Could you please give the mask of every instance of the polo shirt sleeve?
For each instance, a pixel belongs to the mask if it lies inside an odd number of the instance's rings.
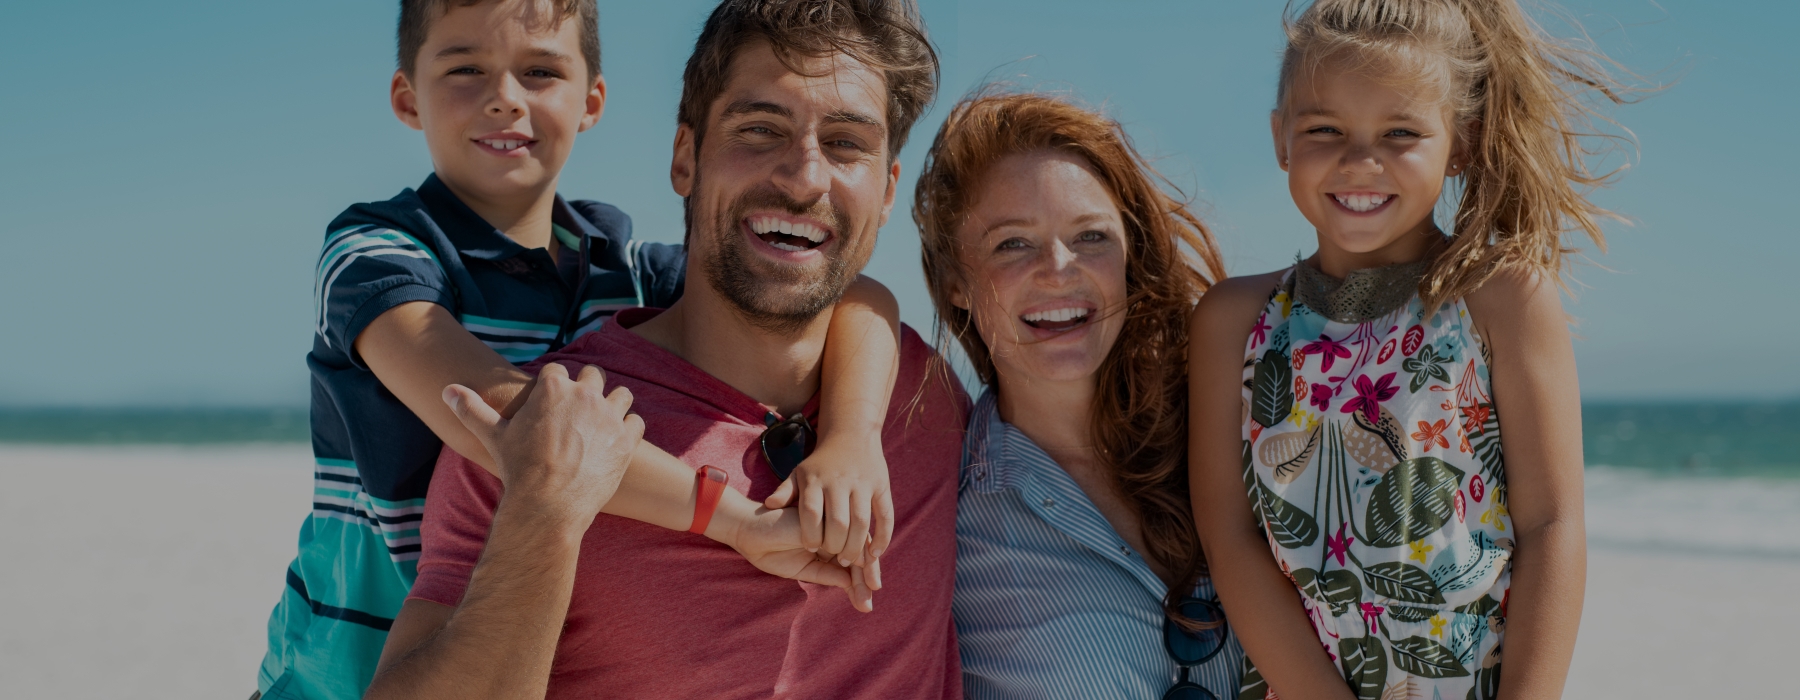
[[[431,483],[420,530],[421,551],[417,566],[417,577],[408,597],[453,606],[459,604],[484,548],[502,489],[500,481],[481,467],[446,446],[441,452]]]
[[[353,351],[354,340],[376,317],[401,304],[423,300],[454,310],[454,296],[442,264],[434,251],[408,232],[372,225],[357,225],[335,231],[327,236],[316,270],[315,287],[317,314],[315,330],[326,346],[345,354],[359,368],[367,369]]]
[[[642,290],[643,304],[648,307],[667,308],[681,296],[685,277],[686,259],[685,245],[677,244],[634,242],[632,250],[632,268],[637,276],[638,288]]]

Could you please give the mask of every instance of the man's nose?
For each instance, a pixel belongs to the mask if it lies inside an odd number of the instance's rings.
[[[814,202],[829,192],[831,181],[831,170],[816,137],[810,135],[794,142],[784,155],[782,162],[776,167],[772,183],[793,201],[804,203]]]
[[[486,113],[491,116],[519,116],[525,113],[525,89],[510,72],[502,72],[496,79],[486,105]]]

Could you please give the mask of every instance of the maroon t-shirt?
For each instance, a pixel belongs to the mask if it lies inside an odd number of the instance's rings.
[[[548,685],[551,698],[961,698],[962,687],[951,609],[954,574],[956,490],[968,399],[954,381],[925,382],[932,351],[909,327],[902,332],[900,370],[883,435],[897,520],[894,539],[882,562],[884,588],[876,593],[874,613],[857,613],[841,589],[799,583],[759,572],[728,547],[698,536],[602,513],[582,541],[572,600]],[[767,411],[755,400],[627,329],[659,312],[641,309],[620,312],[613,322],[532,364],[597,365],[606,371],[608,384],[629,387],[646,425],[645,439],[693,465],[712,464],[728,472],[730,486],[759,502],[779,484],[757,445]],[[456,606],[485,543],[502,484],[478,466],[445,447],[434,475],[422,527],[422,553],[411,597]]]

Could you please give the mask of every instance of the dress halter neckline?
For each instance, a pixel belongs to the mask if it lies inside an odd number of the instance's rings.
[[[1380,267],[1355,270],[1342,280],[1330,276],[1302,260],[1296,259],[1295,274],[1291,277],[1292,297],[1300,303],[1330,320],[1341,323],[1358,324],[1386,315],[1404,306],[1417,291],[1418,286],[1429,266],[1429,259]]]

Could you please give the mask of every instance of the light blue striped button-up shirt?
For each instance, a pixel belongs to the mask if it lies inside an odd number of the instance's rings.
[[[1163,646],[1163,600],[1168,587],[1116,532],[1074,480],[1029,438],[999,417],[993,392],[987,391],[972,413],[966,442],[957,518],[958,555],[953,606],[967,697],[971,700],[998,698],[1158,699],[1177,680],[1178,668]],[[1190,678],[1224,700],[1236,698],[1243,654],[1234,633],[1225,650],[1190,672]],[[1202,580],[1194,595],[1215,599],[1210,580]]]

